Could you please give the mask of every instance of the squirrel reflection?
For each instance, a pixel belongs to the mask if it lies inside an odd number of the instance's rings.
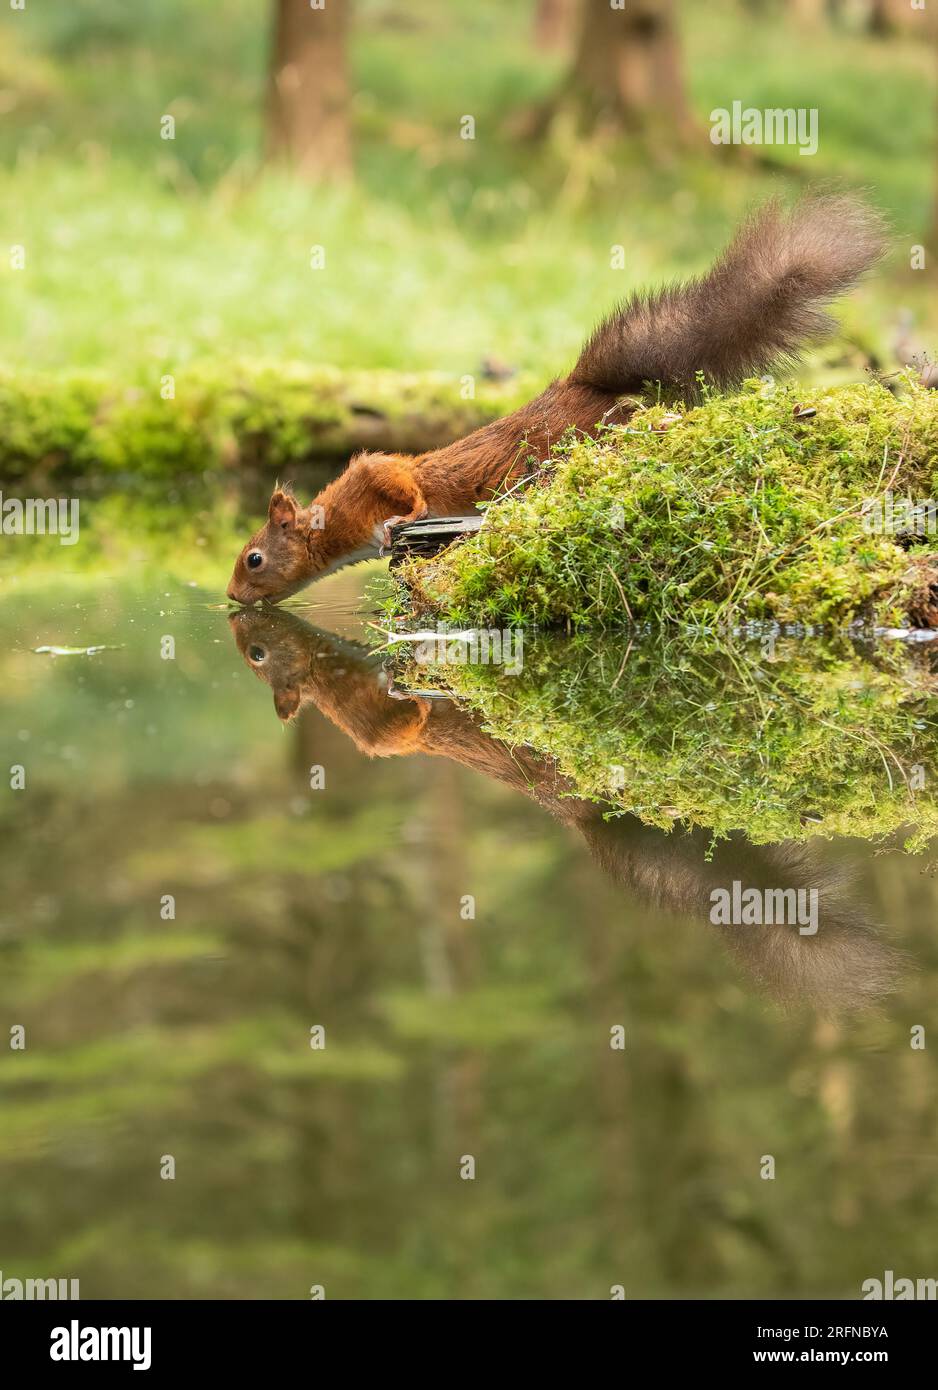
[[[756,847],[740,838],[719,842],[710,861],[705,857],[710,838],[706,831],[664,832],[627,815],[606,819],[597,804],[576,797],[573,783],[559,773],[553,762],[524,747],[509,747],[482,731],[475,716],[448,699],[395,691],[377,656],[358,644],[317,629],[287,611],[242,609],[228,615],[240,653],[258,676],[271,687],[277,716],[287,722],[312,704],[369,756],[425,754],[449,758],[525,795],[584,839],[596,864],[617,883],[654,907],[695,918],[718,933],[757,986],[781,1002],[806,1001],[825,1012],[870,1005],[892,989],[902,964],[901,954],[883,941],[863,907],[850,899],[849,886],[806,846],[791,843]],[[736,880],[759,890],[817,890],[817,935],[801,935],[796,926],[711,926],[711,892]]]

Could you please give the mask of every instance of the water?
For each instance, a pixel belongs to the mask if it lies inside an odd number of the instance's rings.
[[[631,1296],[848,1296],[882,1273],[934,1278],[938,1204],[934,1016],[938,968],[933,857],[843,834],[793,847],[664,831],[631,816],[610,821],[541,755],[487,738],[477,714],[441,699],[390,699],[387,684],[408,686],[359,640],[372,634],[352,580],[318,608],[230,617],[209,594],[142,579],[117,586],[84,581],[9,603],[0,617],[0,866],[0,1033],[27,1046],[0,1050],[0,1266],[4,1277],[78,1277],[83,1297],[307,1298],[316,1285],[330,1298],[608,1297],[615,1285]],[[677,750],[696,708],[675,653],[656,684],[615,643],[585,668],[654,747]],[[822,930],[720,927],[708,920],[713,886],[734,882],[818,890]],[[576,711],[572,733],[600,737],[581,713],[585,676],[551,683],[531,645],[525,699],[546,690],[545,741]],[[698,769],[724,797],[727,768],[742,767],[723,712],[701,725],[714,745]],[[857,808],[834,806],[820,768],[798,811],[857,819]],[[753,724],[746,777],[777,754]],[[90,656],[35,654],[42,646],[107,648]],[[669,796],[688,797],[686,748]],[[650,692],[674,706],[666,738]],[[669,797],[654,787],[641,814],[653,819]],[[826,693],[844,669],[828,661],[818,689]]]

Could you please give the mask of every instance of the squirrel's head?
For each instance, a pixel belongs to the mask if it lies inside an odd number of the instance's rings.
[[[278,601],[295,593],[311,581],[329,564],[321,545],[322,530],[314,527],[314,507],[303,509],[289,490],[278,487],[271,496],[267,522],[251,537],[238,556],[227,592],[229,598],[240,604],[249,605],[260,599]]]
[[[276,714],[284,724],[312,705],[351,737],[359,749],[371,756],[389,756],[420,751],[422,735],[432,709],[430,701],[413,693],[396,690],[374,652],[332,633],[320,632],[288,610],[265,608],[240,608],[227,614],[238,649],[251,670],[271,688]]]
[[[284,610],[241,609],[229,611],[228,617],[240,654],[257,676],[272,688],[277,716],[285,722],[297,714],[304,702],[304,688],[307,683],[313,656],[329,650],[323,638],[313,633],[290,614]]]

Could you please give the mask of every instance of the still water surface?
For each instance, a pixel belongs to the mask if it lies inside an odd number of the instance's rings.
[[[0,614],[0,1039],[24,1026],[25,1050],[0,1048],[0,1266],[4,1277],[79,1277],[82,1297],[306,1298],[316,1284],[331,1298],[606,1298],[617,1284],[630,1296],[858,1296],[866,1278],[938,1276],[938,1122],[936,1118],[938,944],[934,856],[848,837],[816,838],[801,848],[661,830],[632,816],[609,820],[539,753],[491,740],[474,711],[449,701],[396,699],[357,593],[281,615],[230,615],[203,592],[140,580],[118,586],[83,582],[15,600]],[[714,884],[816,887],[824,910],[816,940],[785,929],[713,926],[708,914]],[[91,656],[36,654],[36,647],[105,647]],[[621,643],[602,669],[619,672]]]

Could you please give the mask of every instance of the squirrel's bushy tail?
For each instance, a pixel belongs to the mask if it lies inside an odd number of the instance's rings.
[[[793,360],[804,345],[828,334],[834,324],[823,308],[852,285],[882,255],[886,244],[885,224],[879,213],[850,195],[808,196],[787,213],[777,200],[765,204],[744,223],[708,275],[627,299],[591,334],[570,377],[572,381],[616,393],[638,391],[646,381],[693,387],[698,372],[717,386],[729,386],[747,377],[776,369]]]

